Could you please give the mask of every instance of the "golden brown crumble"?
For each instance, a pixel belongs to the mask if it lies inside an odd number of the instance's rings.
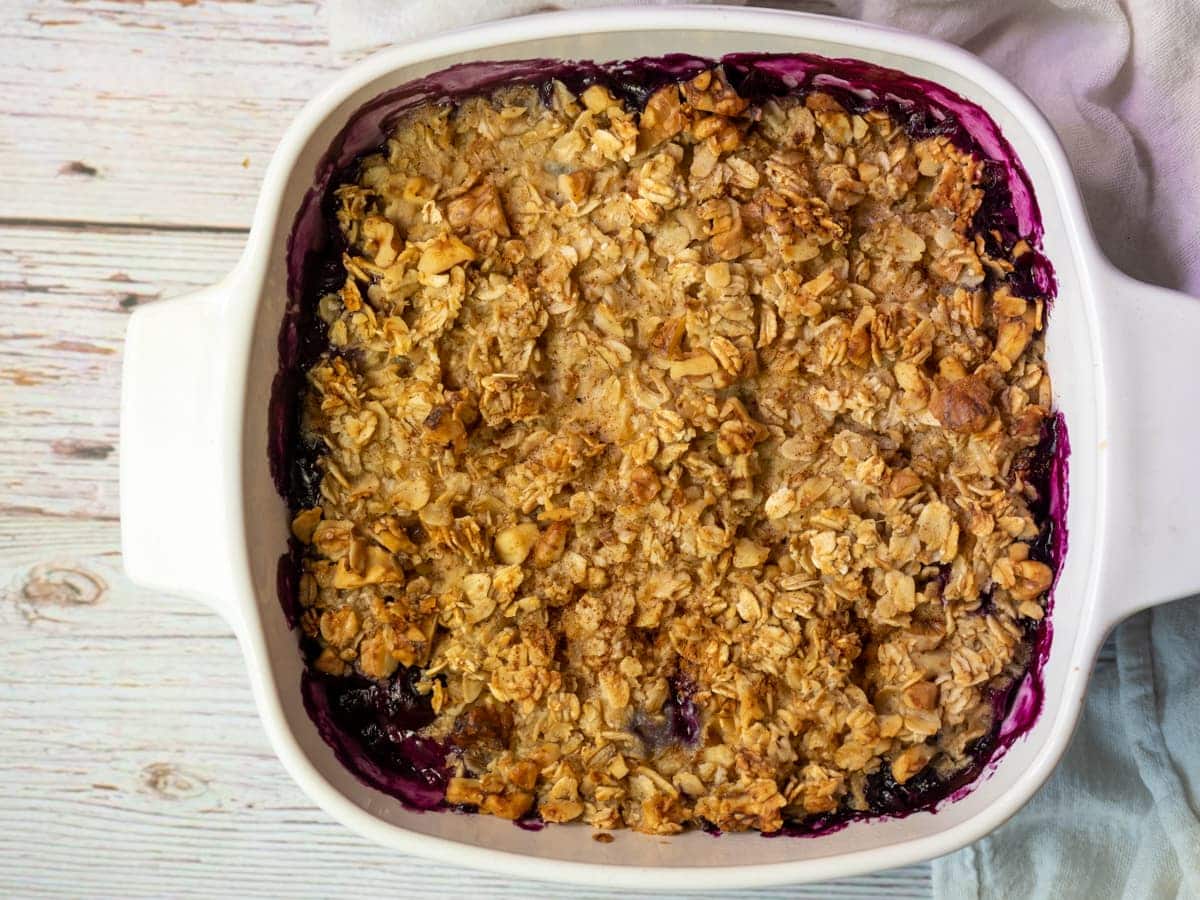
[[[777,830],[785,819],[865,805],[866,778],[886,766],[900,784],[931,766],[944,776],[966,765],[968,747],[994,724],[989,694],[1024,666],[1023,621],[1041,617],[1052,570],[1028,556],[1037,533],[1019,456],[1036,446],[1051,401],[1040,336],[1044,306],[998,287],[1012,260],[990,259],[970,225],[981,200],[981,164],[940,137],[914,141],[884,113],[850,114],[825,93],[749,106],[716,70],[655,92],[639,116],[597,85],[577,97],[556,82],[549,104],[530,86],[414,111],[338,195],[347,282],[318,306],[333,349],[308,371],[304,426],[326,443],[320,506],[297,514],[293,532],[308,548],[301,585],[304,631],[320,643],[319,670],[382,679],[416,665],[437,717],[424,733],[458,748],[446,800],[512,819],[536,809],[544,820],[672,834],[702,818],[725,830]],[[694,703],[701,724],[695,742],[671,738],[668,712],[681,701]]]

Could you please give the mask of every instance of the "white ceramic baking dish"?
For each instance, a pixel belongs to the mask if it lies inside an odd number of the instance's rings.
[[[1012,815],[1046,779],[1069,742],[1095,655],[1109,629],[1132,611],[1200,590],[1200,484],[1194,471],[1200,444],[1200,302],[1131,280],[1116,271],[1096,247],[1065,157],[1047,122],[1019,91],[968,53],[926,38],[842,20],[756,9],[707,7],[573,12],[510,20],[391,49],[351,68],[305,108],[281,142],[267,173],[247,247],[235,270],[221,283],[191,296],[137,310],[127,337],[122,405],[121,510],[125,566],[135,582],[203,600],[224,615],[240,640],[264,725],[281,760],[302,788],[329,813],[360,833],[400,851],[525,877],[642,889],[720,889],[833,878],[932,858],[978,839]],[[932,813],[856,824],[814,840],[691,833],[667,839],[620,832],[612,844],[597,843],[586,826],[559,826],[532,833],[491,817],[414,812],[357,781],[335,758],[304,711],[300,694],[301,660],[276,596],[276,562],[285,546],[288,519],[267,467],[268,404],[286,295],[285,242],[318,160],[354,109],[388,89],[460,61],[532,58],[621,59],[678,52],[715,57],[735,51],[804,52],[868,60],[941,83],[983,107],[998,123],[1025,165],[1042,208],[1046,252],[1056,268],[1060,291],[1050,319],[1047,346],[1056,398],[1071,435],[1069,545],[1055,596],[1052,647],[1044,669],[1045,707],[1035,726],[964,796]]]

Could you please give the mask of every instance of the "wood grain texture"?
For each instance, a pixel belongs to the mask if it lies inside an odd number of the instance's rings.
[[[35,510],[49,515],[115,518],[117,511],[116,465],[121,344],[131,309],[213,282],[232,267],[244,242],[244,234],[129,228],[7,226],[0,249],[0,373],[0,493],[0,508]]]
[[[10,125],[0,135],[0,170],[5,177],[4,217],[62,221],[172,224],[235,229],[248,223],[263,170],[284,129],[304,102],[336,72],[318,5],[310,0],[279,0],[252,3],[216,0],[192,3],[5,0],[0,15],[5,20],[0,39],[0,116]]]
[[[0,625],[6,637],[0,669],[0,895],[7,897],[419,896],[424,897],[630,896],[517,882],[395,855],[365,842],[318,811],[290,780],[272,753],[255,713],[236,641],[217,616],[188,600],[146,593],[121,574],[118,514],[118,412],[122,339],[130,310],[211,283],[230,269],[241,249],[263,169],[281,133],[305,99],[336,72],[317,1],[10,0],[0,5]],[[830,884],[746,893],[746,897],[926,897],[930,891],[927,865]]]

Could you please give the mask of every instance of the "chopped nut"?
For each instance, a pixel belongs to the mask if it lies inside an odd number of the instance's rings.
[[[356,561],[347,556],[338,562],[333,579],[333,587],[341,589],[348,589],[386,583],[400,585],[405,582],[405,572],[394,556],[382,547],[357,543],[356,547],[362,546],[362,560],[357,569],[353,566]]]
[[[455,266],[475,259],[474,251],[457,238],[448,234],[443,234],[429,243],[422,252],[417,269],[424,274],[437,274],[445,272]]]
[[[960,433],[969,434],[983,431],[992,422],[993,410],[990,389],[982,379],[972,376],[959,379],[935,391],[930,406],[935,416],[945,427]]]
[[[534,797],[532,793],[521,791],[514,791],[507,794],[494,794],[485,796],[480,804],[481,811],[501,818],[513,820],[518,819],[533,807]]]
[[[564,522],[554,522],[542,532],[533,550],[533,564],[539,568],[547,568],[562,557],[570,527]]]
[[[891,478],[890,489],[892,496],[901,498],[911,496],[920,490],[923,484],[919,475],[910,468],[904,468],[895,472]]]
[[[729,84],[721,69],[702,72],[690,81],[682,83],[683,95],[693,109],[716,113],[723,116],[737,116],[749,106],[749,101],[739,96]]]
[[[510,236],[510,230],[500,196],[495,186],[488,182],[477,186],[470,191],[449,203],[447,209],[447,219],[452,227],[459,229],[470,227],[504,237]],[[450,266],[432,269],[422,268],[421,271],[443,271]],[[464,257],[451,264],[472,259],[474,255]],[[420,265],[425,266],[424,255]]]
[[[937,685],[927,681],[913,684],[905,690],[904,697],[909,704],[916,708],[926,710],[932,710],[936,708],[939,694],[939,689]]]
[[[542,818],[548,822],[559,823],[573,821],[582,815],[584,807],[580,802],[568,800],[549,800],[539,805],[539,812]]]
[[[639,125],[638,152],[644,152],[674,137],[685,127],[686,121],[680,102],[679,89],[674,85],[667,85],[658,90],[649,97],[641,115]]]
[[[498,533],[495,540],[495,546],[497,557],[507,565],[519,565],[524,562],[538,541],[540,534],[538,527],[531,523],[524,523],[505,528]]]
[[[1031,560],[1025,560],[1015,564],[1016,582],[1011,586],[1010,591],[1015,599],[1020,602],[1033,600],[1049,589],[1053,581],[1054,574],[1052,569],[1043,563]]]

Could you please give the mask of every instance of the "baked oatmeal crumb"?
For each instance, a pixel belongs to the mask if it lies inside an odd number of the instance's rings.
[[[1019,461],[1037,445],[1051,395],[1043,361],[1043,301],[1020,298],[985,275],[1012,262],[991,258],[970,229],[982,197],[982,164],[940,136],[915,140],[882,113],[853,114],[824,92],[751,106],[717,69],[655,91],[639,115],[599,84],[576,97],[558,83],[545,104],[531,86],[414,110],[337,194],[346,282],[318,303],[332,347],[307,373],[303,426],[322,445],[320,503],[296,512],[291,529],[306,551],[300,589],[303,632],[318,643],[318,671],[384,680],[415,667],[436,716],[421,734],[457,748],[445,800],[512,820],[527,816],[668,835],[704,822],[723,830],[778,831],[786,820],[864,806],[867,780],[885,772],[901,785],[928,770],[947,776],[968,764],[971,745],[992,727],[991,694],[1023,669],[1026,623],[1041,619],[1054,571],[1030,554],[1038,531]]]

